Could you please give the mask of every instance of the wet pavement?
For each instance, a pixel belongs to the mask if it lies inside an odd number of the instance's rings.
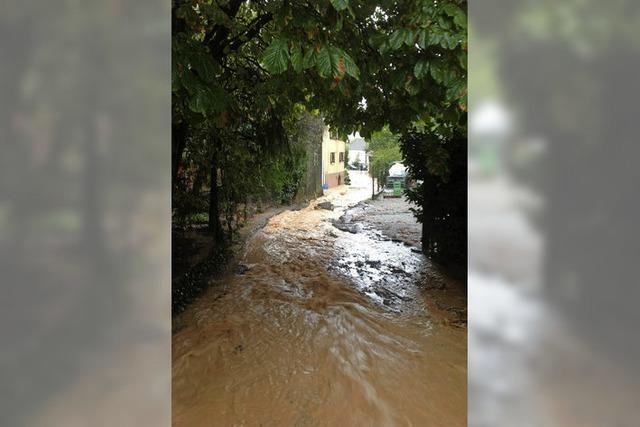
[[[284,212],[272,218],[265,227],[249,239],[238,267],[176,319],[180,327],[173,337],[173,424],[177,426],[219,425],[240,426],[407,425],[466,426],[466,297],[411,244],[394,237],[380,225],[382,216],[366,215],[369,193],[366,176],[352,173],[352,186],[335,188],[303,210]],[[317,205],[328,201],[333,209],[316,209]]]
[[[403,197],[385,197],[379,196],[374,200],[368,200],[359,204],[344,214],[336,224],[340,228],[346,231],[357,231],[357,227],[366,226],[370,229],[377,230],[381,234],[397,242],[401,242],[419,249],[421,245],[421,225],[416,220],[411,210],[412,205]],[[355,230],[349,230],[350,223],[354,226]]]

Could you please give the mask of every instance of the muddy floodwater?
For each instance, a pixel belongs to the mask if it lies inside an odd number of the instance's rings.
[[[382,233],[373,222],[362,221],[371,207],[361,202],[369,196],[370,187],[353,185],[332,190],[325,197],[298,211],[287,211],[274,217],[249,239],[234,273],[221,279],[176,320],[180,324],[173,336],[172,408],[173,426],[466,426],[467,390],[466,326],[459,315],[465,303],[463,292],[426,260],[416,248]],[[317,203],[331,201],[334,210],[316,209]]]

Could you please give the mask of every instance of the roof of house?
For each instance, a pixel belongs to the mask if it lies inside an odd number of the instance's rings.
[[[352,140],[349,144],[349,149],[352,150],[360,150],[365,151],[366,149],[366,143],[364,139],[360,137],[357,137]]]

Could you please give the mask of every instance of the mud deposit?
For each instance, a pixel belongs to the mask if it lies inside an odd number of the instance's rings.
[[[173,335],[173,424],[177,426],[337,426],[466,426],[466,384],[467,372],[464,297],[415,247],[391,239],[367,221],[347,221],[365,211],[367,206],[358,203],[366,199],[369,189],[339,187],[317,202],[332,202],[333,210],[315,209],[315,203],[302,210],[285,212],[277,216],[249,240],[239,266],[180,316],[181,329]]]

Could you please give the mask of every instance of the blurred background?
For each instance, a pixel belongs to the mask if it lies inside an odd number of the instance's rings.
[[[0,417],[2,426],[46,425],[57,426],[169,425],[170,406],[170,1],[77,0],[3,1],[0,25],[0,266],[2,281],[0,304],[2,343],[0,354]]]
[[[639,92],[640,4],[629,0],[501,1],[470,2],[469,90],[469,426],[637,426],[640,397],[638,361],[639,352],[636,266],[638,258],[638,188],[640,173],[636,163],[638,148],[636,100]]]

